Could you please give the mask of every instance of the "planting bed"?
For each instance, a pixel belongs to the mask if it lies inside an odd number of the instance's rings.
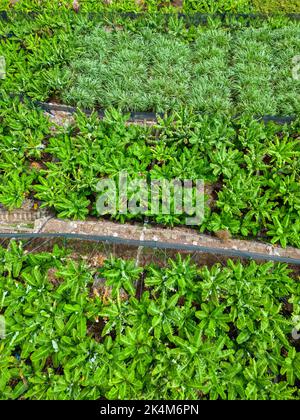
[[[10,22],[3,27],[12,36],[1,41],[0,52],[6,59],[6,77],[1,83],[8,93],[26,94],[32,98],[44,101],[54,99],[60,102],[87,108],[104,108],[115,107],[124,111],[138,111],[165,112],[186,107],[199,112],[236,114],[243,113],[258,115],[296,115],[299,111],[300,82],[292,78],[293,60],[300,49],[300,23],[296,21],[283,24],[277,21],[264,23],[257,27],[233,31],[222,28],[215,22],[216,28],[202,27],[186,28],[178,21],[182,33],[174,40],[175,23],[157,24],[158,28],[146,27],[137,22],[132,28],[126,20],[123,25],[106,26],[101,22],[86,19],[86,26],[81,22],[74,23],[70,18],[67,27],[52,27],[48,17],[44,17],[50,28],[40,27],[44,18],[34,20],[23,29]]]
[[[229,260],[226,266],[197,267],[187,260],[172,260],[165,269],[152,265],[140,268],[132,261],[117,259],[107,260],[99,259],[98,267],[89,267],[83,262],[71,260],[64,249],[55,248],[49,253],[24,253],[20,245],[12,242],[9,250],[1,249],[0,281],[1,312],[7,320],[7,337],[0,342],[1,352],[0,364],[1,368],[0,391],[2,399],[97,399],[101,397],[126,399],[296,399],[300,391],[296,387],[300,380],[299,357],[291,333],[295,325],[292,317],[299,312],[300,285],[292,278],[290,270],[285,265],[275,265],[271,262],[263,265],[234,263]],[[137,283],[139,288],[138,296],[136,290]]]
[[[190,14],[195,12],[202,13],[247,13],[252,12],[275,13],[281,12],[290,13],[295,13],[300,12],[300,4],[299,0],[167,0],[163,1],[159,0],[110,0],[106,1],[90,0],[76,2],[79,5],[74,8],[86,12],[143,12],[147,11],[154,12],[182,12]],[[36,0],[2,0],[1,7],[6,10],[12,9],[24,12],[34,11],[57,10],[68,10],[72,9],[73,0],[43,0],[43,2]]]
[[[222,117],[207,117],[176,114],[170,121],[162,119],[157,126],[149,127],[126,124],[126,118],[113,111],[102,122],[95,114],[89,117],[80,113],[75,116],[76,122],[71,126],[58,128],[57,132],[50,131],[51,124],[41,112],[31,111],[23,104],[13,102],[16,109],[3,115],[0,151],[1,156],[0,169],[0,203],[10,210],[21,206],[25,198],[34,198],[38,206],[47,207],[54,210],[62,218],[83,219],[89,215],[96,215],[95,203],[97,198],[96,187],[99,179],[107,177],[117,180],[121,170],[127,171],[130,180],[149,176],[153,179],[203,179],[206,185],[205,189],[207,197],[205,217],[200,227],[201,232],[216,232],[227,230],[234,236],[255,237],[279,243],[284,247],[288,244],[299,247],[299,131],[297,122],[289,126],[278,126],[247,119],[233,120]],[[185,224],[186,215],[180,216],[175,214],[151,216],[151,211],[148,215],[150,222],[168,225]],[[114,216],[121,222],[132,219],[143,222],[144,217],[129,214]]]
[[[56,238],[105,242],[109,245],[130,246],[138,248],[142,251],[146,249],[157,250],[173,250],[179,252],[193,252],[197,254],[201,254],[254,259],[258,260],[282,262],[300,266],[300,250],[292,247],[283,248],[262,242],[236,239],[223,239],[199,233],[192,229],[180,227],[176,228],[154,227],[146,223],[143,225],[135,223],[120,224],[116,222],[100,219],[90,218],[84,221],[72,221],[56,219],[52,214],[36,219],[36,212],[32,212],[26,223],[25,214],[18,212],[7,213],[11,216],[11,221],[3,218],[0,227],[0,238],[6,239],[13,238],[23,239],[27,238],[52,240]]]
[[[80,52],[68,67],[62,70],[62,79],[68,81],[61,94],[62,101],[88,108],[96,107],[105,108],[113,106],[123,110],[163,112],[180,108],[184,105],[203,112],[248,113],[256,115],[293,115],[299,112],[300,83],[292,79],[292,60],[300,49],[300,24],[294,24],[289,27],[271,30],[268,26],[264,28],[246,30],[232,34],[224,29],[208,30],[198,34],[190,45],[183,41],[175,40],[173,35],[161,35],[147,29],[137,34],[131,34],[123,31],[107,32],[100,27],[94,29],[87,35],[77,38],[76,45]]]
[[[300,314],[300,154],[299,113],[300,83],[295,76],[300,52],[300,16],[256,16],[256,12],[300,13],[299,0],[280,2],[254,0],[158,1],[117,0],[106,2],[94,1],[4,0],[0,6],[0,55],[6,58],[5,76],[0,84],[0,399],[95,400],[115,399],[268,400],[300,400],[299,318]],[[205,185],[205,213],[200,226],[186,227],[187,214],[177,215],[172,201],[170,214],[126,214],[118,211],[100,218],[96,210],[98,181],[108,178],[117,182],[121,171],[127,171],[128,180],[203,180]],[[266,115],[279,117],[274,124]],[[128,200],[135,195],[131,189]]]

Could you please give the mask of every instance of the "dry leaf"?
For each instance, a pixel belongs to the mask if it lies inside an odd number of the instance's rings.
[[[80,5],[78,1],[79,0],[74,0],[72,5],[73,9],[77,14],[79,10],[80,9]]]

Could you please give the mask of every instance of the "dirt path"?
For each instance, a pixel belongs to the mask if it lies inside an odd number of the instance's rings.
[[[243,258],[253,258],[279,261],[282,259],[292,264],[296,264],[298,259],[300,263],[300,249],[289,247],[285,249],[267,243],[249,240],[230,239],[226,240],[221,240],[215,237],[198,233],[197,231],[189,228],[180,227],[172,228],[166,228],[148,225],[132,224],[121,224],[107,220],[97,219],[89,219],[85,221],[77,221],[61,220],[50,216],[37,219],[27,226],[23,224],[0,222],[0,234],[17,234],[21,232],[27,232],[28,234],[63,235],[71,239],[73,236],[82,239],[106,241],[111,243],[129,245],[135,247],[170,249],[181,251],[200,252],[240,257]]]

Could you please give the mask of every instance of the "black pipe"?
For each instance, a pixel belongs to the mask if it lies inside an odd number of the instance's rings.
[[[112,236],[108,236],[62,233],[0,233],[0,239],[52,239],[59,238],[72,240],[76,239],[99,242],[103,242],[111,244],[120,245],[134,246],[138,247],[142,246],[146,248],[157,249],[167,249],[181,251],[197,252],[221,255],[229,257],[236,257],[257,260],[264,260],[290,264],[295,265],[300,265],[300,259],[295,258],[283,257],[275,255],[270,255],[248,251],[244,251],[233,249],[229,249],[210,247],[198,245],[190,245],[178,243],[172,243],[156,241],[130,239],[120,238]]]

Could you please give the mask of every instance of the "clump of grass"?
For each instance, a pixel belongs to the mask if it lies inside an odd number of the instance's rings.
[[[124,110],[137,110],[161,112],[172,109],[177,109],[183,105],[188,105],[200,110],[214,112],[217,108],[228,112],[230,104],[230,94],[227,63],[229,54],[230,36],[223,30],[210,30],[201,34],[193,46],[166,34],[153,33],[149,28],[135,34],[124,31],[107,32],[98,27],[90,34],[79,40],[81,53],[66,71],[70,83],[63,93],[63,100],[86,107],[96,106],[105,108],[111,106]]]
[[[275,29],[271,30],[267,27],[256,29],[251,28],[240,32],[235,42],[234,49],[234,64],[233,68],[234,76],[234,90],[237,97],[237,111],[242,112],[246,110],[251,113],[279,115],[290,115],[297,114],[300,109],[299,103],[300,95],[300,82],[293,79],[292,72],[292,63],[293,57],[300,53],[300,29],[298,24],[292,24],[285,28]]]
[[[94,107],[107,108],[113,106],[123,111],[150,111],[161,112],[178,109],[185,105],[200,112],[247,113],[258,115],[275,114],[292,115],[299,112],[300,83],[292,78],[292,58],[300,53],[300,28],[298,23],[290,23],[287,27],[270,29],[268,25],[258,28],[249,28],[232,34],[224,29],[208,29],[198,33],[194,42],[190,43],[167,34],[158,33],[148,28],[143,29],[135,33],[124,30],[106,31],[100,26],[76,40],[80,56],[65,69],[65,79],[69,80],[68,86],[63,90],[62,97],[64,101],[88,108]]]
[[[203,112],[208,111],[215,112],[220,111],[227,112],[232,106],[231,101],[230,80],[231,70],[229,66],[230,52],[230,45],[232,41],[231,35],[224,31],[216,30],[212,30],[204,33],[197,39],[193,48],[193,58],[194,62],[193,75],[190,89],[193,95],[190,99],[191,105],[196,109]]]
[[[234,95],[237,102],[237,112],[243,112],[246,108],[250,113],[276,115],[276,99],[273,95],[272,83],[273,63],[272,47],[269,43],[262,40],[259,35],[259,30],[254,30],[250,29],[240,33],[235,42],[234,49],[235,51],[233,61],[233,78],[234,82],[233,87]]]
[[[273,46],[274,63],[276,67],[277,71],[274,83],[274,90],[277,101],[277,113],[289,115],[294,114],[299,114],[300,110],[300,81],[294,79],[292,71],[293,63],[293,58],[300,55],[300,28],[296,26],[294,27],[288,27],[281,30],[274,30],[271,34],[271,43]]]
[[[279,12],[292,13],[296,13],[300,12],[300,0],[252,0],[254,8],[259,11],[266,13],[274,13]]]

